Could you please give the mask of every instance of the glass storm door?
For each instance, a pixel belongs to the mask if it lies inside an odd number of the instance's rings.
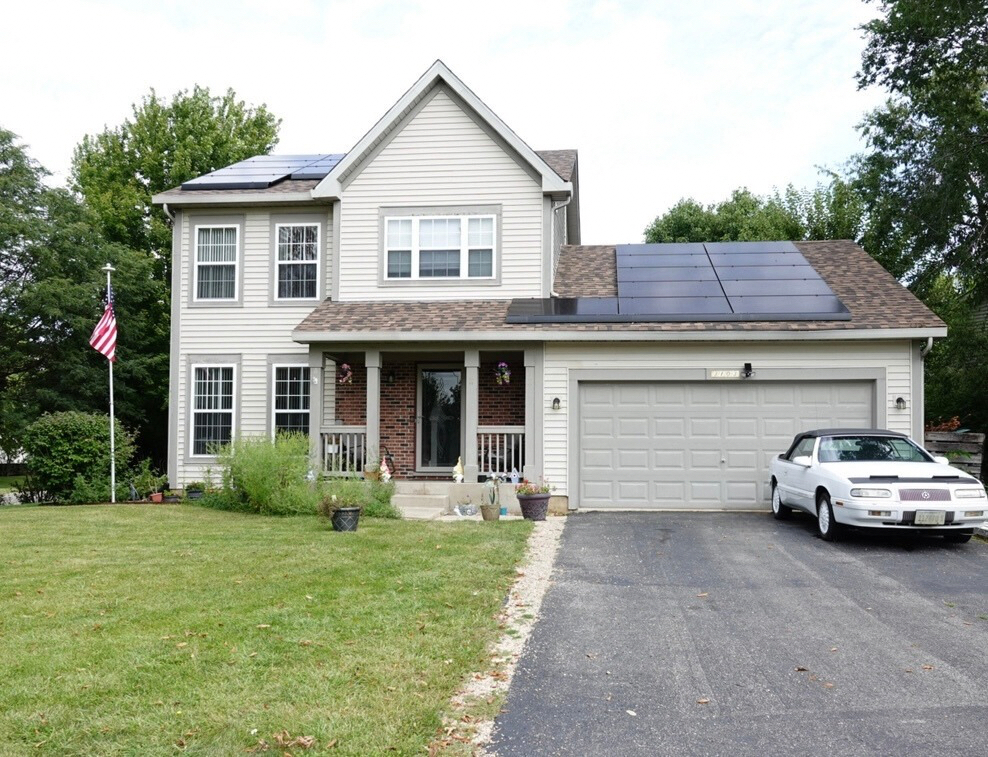
[[[420,470],[440,470],[450,473],[461,454],[461,410],[462,368],[422,368],[420,373],[418,421],[419,425],[418,466]]]

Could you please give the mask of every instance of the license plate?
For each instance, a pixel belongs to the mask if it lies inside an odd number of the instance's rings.
[[[942,511],[923,511],[921,510],[916,512],[914,523],[917,525],[928,525],[932,526],[943,525],[945,524],[945,513]]]

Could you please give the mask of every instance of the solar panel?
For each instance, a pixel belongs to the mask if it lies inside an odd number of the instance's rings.
[[[323,179],[341,159],[344,155],[328,154],[303,154],[301,155],[259,155],[217,170],[182,184],[182,189],[188,190],[219,189],[256,189],[269,187],[287,178],[300,179]]]
[[[625,245],[615,247],[617,298],[579,298],[514,301],[509,309],[508,322],[519,323],[554,322],[658,322],[850,320],[850,313],[792,242],[730,242],[701,244],[693,243]]]

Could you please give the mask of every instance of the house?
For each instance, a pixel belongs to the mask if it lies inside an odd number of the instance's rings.
[[[534,151],[441,62],[436,62],[345,155],[261,156],[215,172],[154,197],[174,219],[169,474],[173,486],[202,477],[212,462],[211,445],[239,435],[294,430],[309,433],[314,460],[327,473],[356,472],[384,454],[399,479],[423,490],[447,481],[460,458],[469,482],[514,470],[530,478],[547,477],[567,507],[746,508],[767,506],[767,460],[807,426],[879,426],[921,437],[923,424],[923,355],[947,331],[940,320],[855,244],[846,241],[709,245],[581,245],[578,155],[572,150]]]

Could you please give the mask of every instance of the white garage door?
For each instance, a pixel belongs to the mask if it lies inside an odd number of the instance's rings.
[[[768,459],[787,449],[796,433],[811,428],[873,426],[873,382],[842,382],[676,382],[580,383],[579,507],[676,509],[723,508],[745,509],[765,507],[768,501]]]

